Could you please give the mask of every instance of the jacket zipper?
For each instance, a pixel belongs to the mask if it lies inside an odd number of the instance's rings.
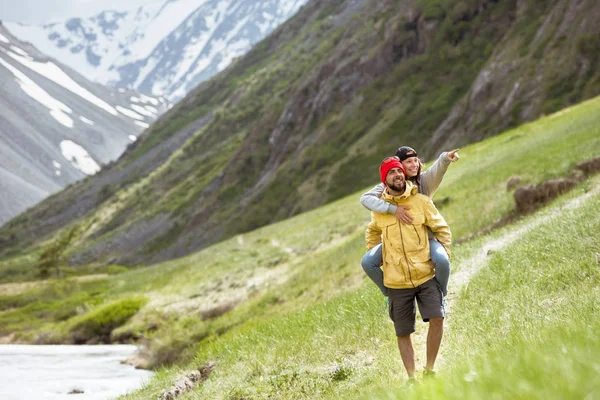
[[[412,280],[412,275],[410,269],[410,264],[406,254],[405,245],[403,238],[403,234],[400,223],[398,222],[397,221],[400,232],[402,244],[402,248],[404,256],[406,261],[407,269],[409,275],[409,279],[413,287],[416,287],[413,281]]]
[[[415,224],[411,225],[413,228],[417,236],[419,241],[418,240],[419,245],[421,245],[421,241],[420,236],[415,226],[413,225]]]

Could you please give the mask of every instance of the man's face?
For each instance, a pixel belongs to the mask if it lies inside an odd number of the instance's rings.
[[[416,156],[414,157],[410,157],[401,162],[405,169],[408,178],[411,178],[417,175],[419,167],[419,161],[417,157]]]
[[[386,177],[386,185],[394,191],[402,193],[404,192],[406,185],[403,171],[399,168],[393,168],[389,170],[389,171]]]

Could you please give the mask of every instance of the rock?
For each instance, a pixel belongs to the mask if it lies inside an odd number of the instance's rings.
[[[149,356],[146,352],[142,352],[138,351],[133,355],[125,359],[120,362],[122,364],[131,365],[138,369],[149,369],[150,362],[149,360]]]
[[[70,389],[72,390],[67,393],[69,394],[82,394],[85,392],[81,389],[77,388],[72,388],[74,389]]]
[[[215,363],[209,362],[197,370],[188,372],[177,380],[173,386],[168,389],[162,391],[159,400],[173,400],[188,391],[192,389],[203,381],[206,380],[215,367]]]
[[[0,337],[0,344],[8,344],[13,343],[13,342],[15,338],[15,333],[10,333],[12,334],[1,336]]]

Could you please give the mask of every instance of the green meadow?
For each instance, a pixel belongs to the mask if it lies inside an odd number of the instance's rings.
[[[341,398],[399,399],[404,398],[528,398],[597,398],[600,394],[599,368],[600,344],[598,314],[600,310],[600,254],[600,239],[594,235],[600,228],[600,179],[596,178],[541,212],[548,222],[535,225],[511,244],[487,256],[479,273],[450,297],[451,307],[438,367],[439,377],[436,381],[428,381],[410,390],[403,389],[404,375],[391,324],[388,320],[381,295],[368,282],[357,289],[342,292],[329,300],[280,315],[262,316],[200,346],[194,360],[186,366],[160,370],[152,383],[140,391],[123,397],[127,399],[153,398],[188,370],[198,368],[210,361],[217,363],[215,369],[206,381],[183,399],[210,398],[237,399],[272,398],[290,399]],[[486,242],[502,239],[540,217],[536,214],[524,219],[516,224],[456,247],[455,251],[466,261]],[[424,335],[427,325],[420,323],[416,340],[418,364],[424,365]],[[575,196],[585,196],[590,193],[580,205],[568,206]],[[336,253],[344,259],[345,250]]]
[[[570,175],[576,163],[600,156],[600,97],[460,150],[461,161],[451,165],[434,200],[452,228],[454,238],[449,316],[438,365],[439,379],[425,382],[409,390],[403,387],[405,376],[395,340],[393,326],[386,313],[383,297],[363,273],[359,263],[364,251],[364,231],[370,215],[358,202],[360,191],[318,209],[220,243],[187,257],[157,265],[129,269],[115,267],[91,280],[73,278],[53,280],[16,289],[19,283],[0,285],[0,335],[14,334],[12,340],[39,343],[142,340],[148,367],[158,368],[155,377],[138,391],[123,396],[124,400],[156,398],[186,372],[214,362],[211,376],[180,399],[316,399],[361,398],[384,399],[409,398],[600,398],[600,323],[598,319],[600,303],[600,177],[592,177],[533,214],[517,217],[509,179],[519,177],[523,186]],[[415,337],[418,367],[424,365],[425,324],[419,323]],[[511,216],[513,223],[490,231],[489,227]],[[373,184],[377,184],[377,165],[373,165]],[[11,260],[11,269],[20,260]]]

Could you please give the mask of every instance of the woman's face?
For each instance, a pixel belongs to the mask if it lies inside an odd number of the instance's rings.
[[[418,157],[410,157],[405,160],[401,162],[405,169],[407,178],[411,178],[416,176],[418,172],[419,166],[419,162]]]

